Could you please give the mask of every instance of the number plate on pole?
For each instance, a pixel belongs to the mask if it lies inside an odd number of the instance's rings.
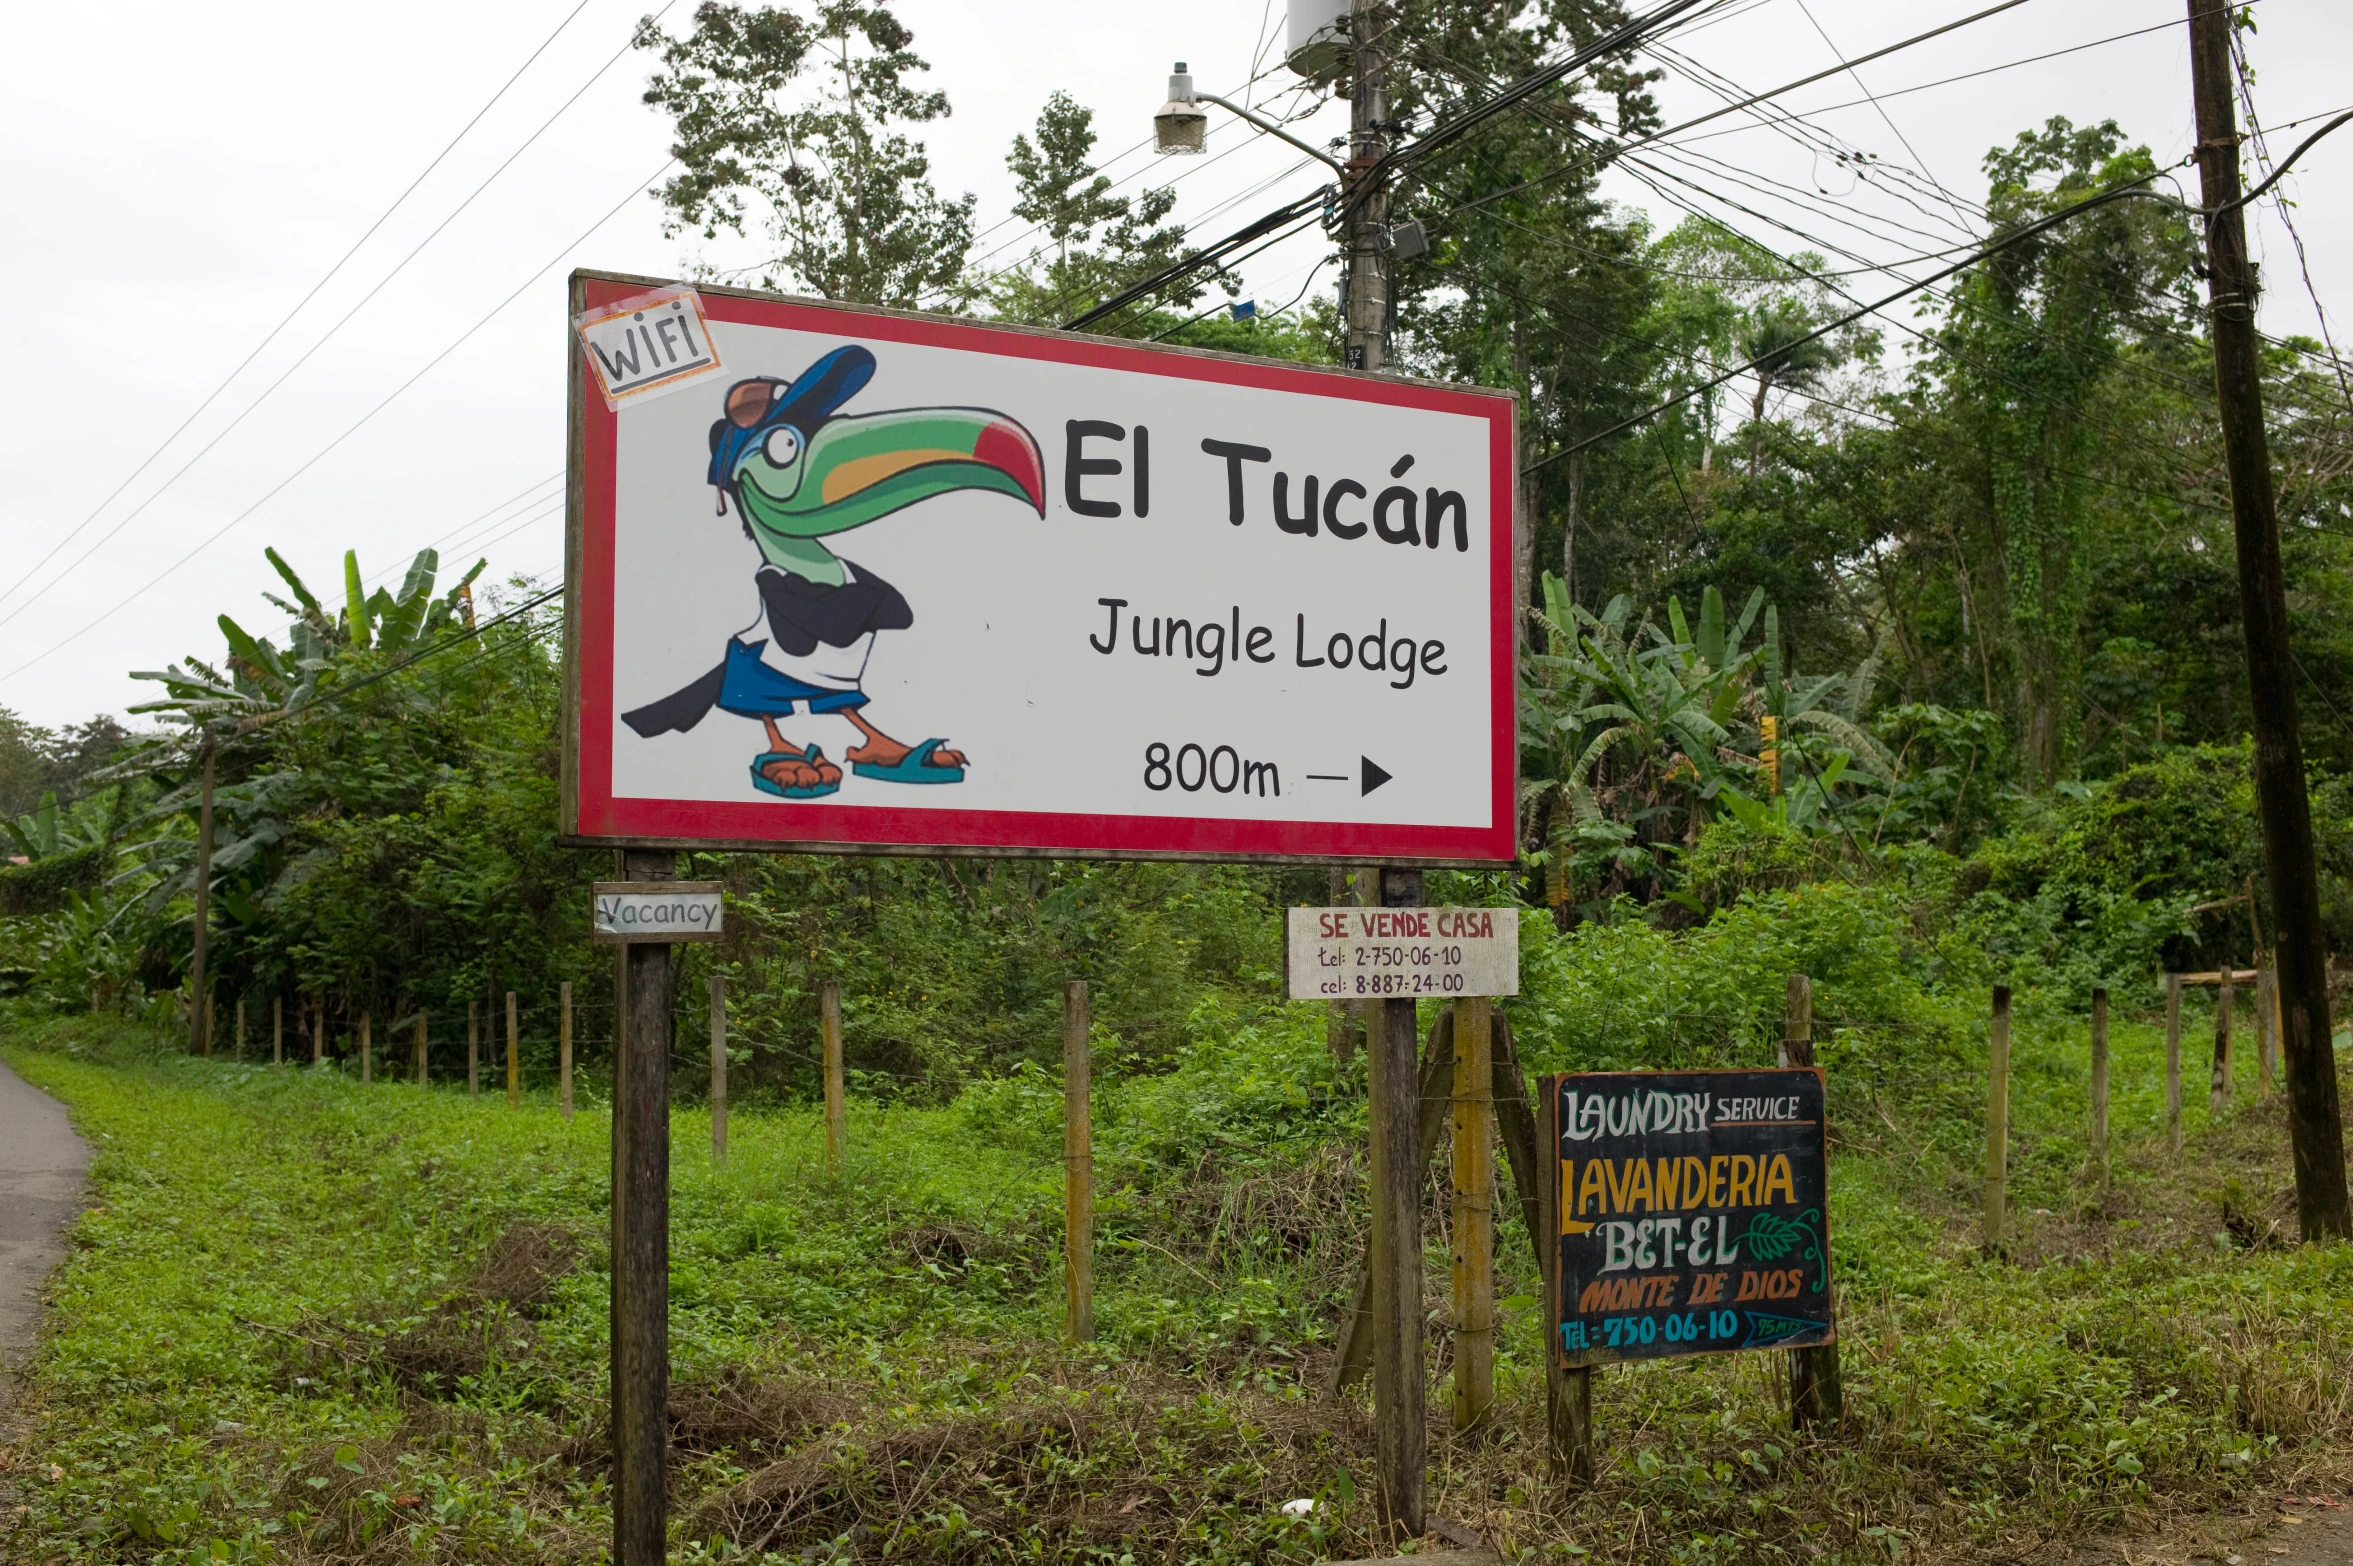
[[[1288,994],[1291,999],[1436,998],[1518,994],[1518,921],[1514,910],[1483,908],[1384,908],[1347,906],[1288,909]]]
[[[720,882],[596,882],[592,887],[592,940],[601,943],[664,943],[722,939],[723,933],[723,896]]]

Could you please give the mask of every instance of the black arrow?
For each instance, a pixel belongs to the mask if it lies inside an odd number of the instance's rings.
[[[1369,794],[1391,780],[1392,775],[1367,757],[1360,756],[1360,796]]]

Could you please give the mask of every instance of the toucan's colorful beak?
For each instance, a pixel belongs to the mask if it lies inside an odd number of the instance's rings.
[[[828,419],[799,450],[787,444],[766,449],[742,463],[740,492],[749,520],[790,536],[817,537],[854,528],[926,499],[957,490],[988,490],[1022,499],[1043,517],[1045,506],[1043,459],[1036,441],[1022,425],[1004,415],[985,409],[925,408]],[[772,460],[771,449],[789,460]]]

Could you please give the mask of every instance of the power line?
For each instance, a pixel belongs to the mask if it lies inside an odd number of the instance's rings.
[[[407,200],[590,2],[581,0],[385,209],[286,314],[222,380],[91,512],[0,594],[0,602],[13,595],[90,523],[169,447],[285,329]]]
[[[148,508],[211,451],[332,339],[492,184],[634,46],[634,38],[611,57],[461,201],[457,206],[338,320],[184,464],[39,591],[0,620],[3,627],[79,567]]]
[[[0,676],[10,679],[72,644],[146,594],[312,468],[464,344],[602,226],[617,215],[676,160],[668,159],[645,180],[640,181],[614,206],[527,277],[520,285],[363,415],[246,508],[235,515],[158,575],[57,643]]]

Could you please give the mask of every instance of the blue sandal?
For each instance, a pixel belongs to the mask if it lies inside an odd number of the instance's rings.
[[[939,784],[962,782],[966,772],[963,766],[952,767],[932,765],[930,759],[933,753],[946,743],[943,738],[931,738],[912,748],[897,764],[888,766],[866,762],[853,762],[853,772],[861,777],[882,781],[915,784]]]
[[[768,765],[780,760],[799,760],[813,765],[824,760],[821,749],[813,744],[800,753],[773,751],[759,754],[750,765],[751,779],[756,788],[782,798],[800,800],[819,798],[838,792],[840,782],[824,782],[812,785],[785,786],[767,776],[763,769]]]

